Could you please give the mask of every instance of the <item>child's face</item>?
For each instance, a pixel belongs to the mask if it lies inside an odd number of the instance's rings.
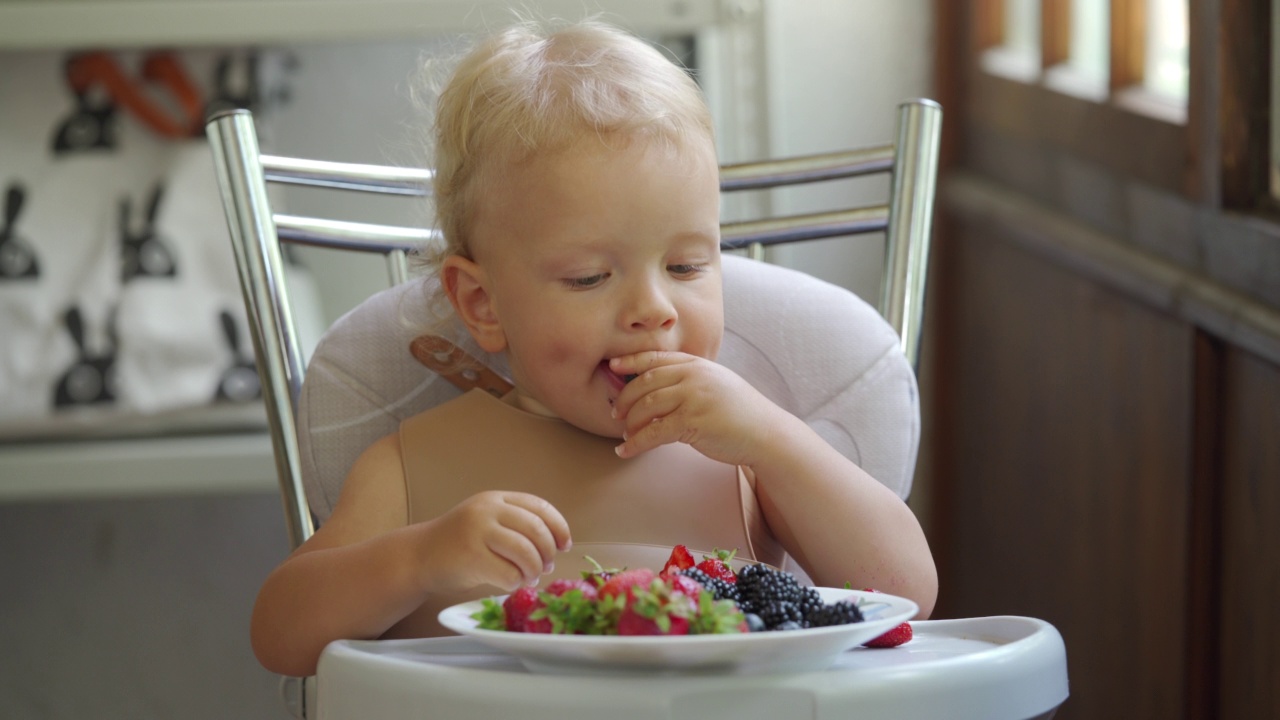
[[[522,405],[534,411],[552,414],[593,433],[620,437],[623,423],[610,417],[611,404],[625,382],[605,366],[610,358],[650,350],[678,351],[710,359],[717,355],[723,332],[722,284],[720,275],[718,166],[710,140],[677,150],[643,140],[628,142],[610,137],[611,148],[592,138],[567,152],[508,169],[483,200],[473,236],[475,260],[482,272]]]

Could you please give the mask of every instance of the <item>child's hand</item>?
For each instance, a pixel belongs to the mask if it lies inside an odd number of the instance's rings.
[[[626,420],[624,442],[616,448],[621,457],[632,457],[662,444],[682,442],[690,445],[706,456],[725,463],[750,465],[753,451],[758,450],[761,437],[784,412],[734,372],[710,360],[679,352],[647,351],[612,359],[609,368],[619,375],[637,375],[622,390],[614,405],[614,416]]]
[[[432,545],[426,565],[436,586],[463,590],[486,584],[512,591],[524,585],[534,585],[540,576],[553,568],[556,554],[571,547],[568,524],[558,510],[538,496],[518,492],[486,491],[469,497],[433,522]]]

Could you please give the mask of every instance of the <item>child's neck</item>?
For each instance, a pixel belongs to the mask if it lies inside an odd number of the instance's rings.
[[[514,388],[501,399],[506,403],[517,408],[536,415],[555,418],[559,417],[543,404],[537,400],[525,394],[518,388]]]

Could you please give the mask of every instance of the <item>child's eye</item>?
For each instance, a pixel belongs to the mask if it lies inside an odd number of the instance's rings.
[[[705,266],[692,264],[675,264],[667,266],[668,271],[678,277],[690,277],[701,273],[705,268]]]
[[[577,278],[567,278],[562,281],[572,289],[584,289],[593,287],[604,281],[609,276],[605,273],[601,273],[593,275]]]

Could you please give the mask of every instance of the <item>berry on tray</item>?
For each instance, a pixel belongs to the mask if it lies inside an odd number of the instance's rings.
[[[885,633],[863,644],[864,647],[873,648],[891,648],[899,646],[909,641],[913,638],[913,629],[909,623],[904,622]],[[867,592],[878,593],[879,591],[872,588],[863,588]]]
[[[869,648],[890,648],[899,646],[909,641],[913,638],[913,631],[912,626],[908,623],[904,622],[882,635],[863,644]]]

